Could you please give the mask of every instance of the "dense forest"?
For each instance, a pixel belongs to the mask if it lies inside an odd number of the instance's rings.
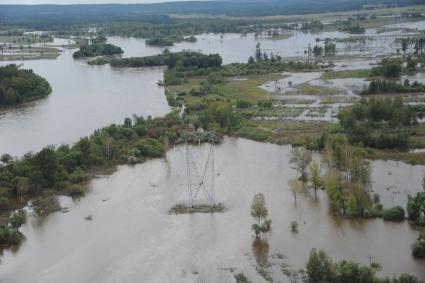
[[[6,66],[0,67],[0,107],[16,105],[20,103],[37,99],[44,97],[50,94],[52,90],[48,82],[43,78],[36,74],[34,74],[32,70],[20,69],[18,65],[11,64]]]
[[[0,17],[3,23],[12,24],[22,24],[38,28],[45,27],[59,26],[65,24],[78,24],[82,22],[88,23],[110,21],[128,21],[141,20],[153,22],[158,22],[158,16],[174,14],[203,14],[237,16],[254,16],[281,15],[300,14],[357,10],[363,9],[364,5],[384,5],[390,7],[411,5],[424,3],[420,0],[355,0],[351,1],[337,0],[324,0],[320,1],[308,0],[294,0],[284,1],[270,0],[261,2],[249,1],[204,1],[180,2],[174,2],[154,4],[140,4],[118,5],[114,4],[92,5],[41,5],[31,6],[3,5],[0,11]],[[167,16],[160,20],[167,20]]]

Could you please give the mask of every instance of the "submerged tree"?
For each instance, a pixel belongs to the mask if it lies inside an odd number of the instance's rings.
[[[297,179],[291,179],[288,181],[288,185],[292,192],[294,196],[294,201],[296,205],[297,202],[297,190],[302,186],[300,181]]]
[[[264,233],[270,231],[271,229],[271,221],[268,217],[268,212],[264,196],[262,193],[259,193],[254,196],[251,206],[251,216],[255,219],[256,223],[252,225],[252,229],[253,229],[257,237],[259,237],[260,233]]]
[[[291,152],[290,159],[289,163],[293,166],[292,168],[296,170],[300,176],[298,178],[302,183],[303,188],[305,188],[305,185],[308,181],[308,174],[309,164],[311,163],[312,159],[311,152],[303,148],[293,148]]]
[[[317,189],[319,189],[322,185],[322,181],[320,175],[320,168],[317,162],[313,161],[310,165],[310,181],[311,185],[314,190],[315,196],[317,199]]]

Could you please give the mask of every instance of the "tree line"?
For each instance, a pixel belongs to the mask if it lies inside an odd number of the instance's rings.
[[[362,98],[360,102],[348,108],[342,110],[338,115],[338,119],[349,139],[350,143],[355,144],[359,144],[370,147],[381,148],[407,148],[409,145],[409,136],[406,128],[417,123],[417,114],[413,107],[404,105],[401,97],[397,97],[393,99],[389,98],[382,99],[374,98],[367,99]]]
[[[402,83],[393,81],[381,80],[372,80],[367,89],[361,94],[376,94],[397,93],[408,93],[425,92],[425,85],[416,81],[412,83],[407,79]]]

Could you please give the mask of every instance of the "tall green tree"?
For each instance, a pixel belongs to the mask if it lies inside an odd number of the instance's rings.
[[[266,206],[265,196],[261,193],[254,195],[254,197],[251,206],[251,215],[255,220],[256,222],[252,227],[257,237],[259,237],[261,232],[266,232],[270,230],[271,228],[271,220],[268,219],[268,210]]]

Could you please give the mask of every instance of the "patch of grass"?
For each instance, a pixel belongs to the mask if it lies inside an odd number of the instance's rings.
[[[341,103],[354,103],[360,100],[360,98],[355,96],[324,96],[326,97],[322,97],[321,100],[320,104],[324,104],[324,105],[328,104]]]
[[[267,142],[279,144],[310,145],[319,138],[324,131],[329,131],[332,127],[332,131],[336,131],[339,126],[328,122],[306,121],[296,121],[288,120],[278,121],[257,120],[253,121],[249,121],[243,128],[238,130],[237,135],[241,137],[263,142]]]
[[[370,74],[370,70],[364,69],[360,70],[352,70],[334,71],[330,71],[322,73],[321,78],[322,79],[331,79],[358,78],[369,78]]]
[[[402,161],[409,164],[416,165],[425,165],[425,152],[410,152],[406,151],[386,150],[380,150],[374,149],[376,150],[373,150],[369,157],[372,159],[374,159],[391,160]]]
[[[288,118],[288,117],[293,118],[298,117],[303,111],[304,113],[305,108],[286,108],[282,109],[277,109],[279,110],[273,109],[264,109],[260,110],[256,116],[257,117],[269,117]]]
[[[268,75],[248,76],[246,80],[230,80],[224,85],[223,89],[223,93],[224,97],[229,98],[235,100],[241,99],[246,100],[253,102],[267,98],[270,94],[266,91],[257,87],[260,85],[272,80],[276,80],[282,77],[280,74],[266,74]]]
[[[340,94],[340,90],[339,90],[335,88],[323,86],[312,85],[307,82],[296,86],[296,94],[311,95],[325,95]]]

